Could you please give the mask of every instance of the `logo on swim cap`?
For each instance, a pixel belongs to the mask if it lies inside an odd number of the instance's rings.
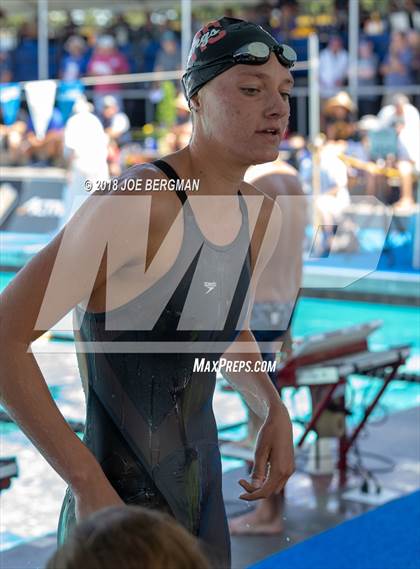
[[[218,20],[210,22],[197,32],[194,37],[191,48],[187,63],[187,68],[197,60],[197,55],[196,51],[199,49],[201,53],[206,50],[209,44],[214,44],[226,36],[227,32],[222,27],[221,23]]]

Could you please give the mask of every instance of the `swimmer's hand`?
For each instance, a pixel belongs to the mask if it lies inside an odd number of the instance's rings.
[[[242,479],[238,482],[247,492],[240,495],[240,499],[251,501],[269,497],[280,492],[284,487],[287,481],[294,471],[294,456],[292,426],[288,412],[281,402],[270,411],[258,434],[256,442],[254,464],[249,481]]]
[[[107,479],[104,477],[102,481],[87,485],[83,489],[73,490],[73,492],[75,499],[75,506],[76,520],[79,521],[87,517],[91,514],[106,507],[115,505],[117,506],[124,505],[124,503]]]

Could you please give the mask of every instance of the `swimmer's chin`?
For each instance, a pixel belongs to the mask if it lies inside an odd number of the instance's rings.
[[[279,151],[278,149],[274,151],[269,153],[267,152],[264,153],[264,156],[260,155],[261,156],[255,156],[254,155],[253,160],[251,165],[257,165],[272,162],[278,159]]]

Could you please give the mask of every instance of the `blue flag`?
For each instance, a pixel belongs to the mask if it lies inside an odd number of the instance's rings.
[[[2,84],[0,87],[0,100],[1,108],[3,116],[4,124],[8,126],[13,124],[16,120],[20,105],[21,86],[17,83],[9,83],[7,84]]]
[[[57,105],[63,116],[65,123],[69,117],[70,117],[74,103],[80,96],[84,90],[84,85],[79,81],[61,81],[57,92],[56,101]]]

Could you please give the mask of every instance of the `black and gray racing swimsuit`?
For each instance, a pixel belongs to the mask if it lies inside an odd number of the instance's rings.
[[[79,370],[88,387],[86,424],[84,442],[97,458],[110,482],[126,503],[137,504],[169,512],[185,527],[201,540],[212,563],[218,568],[230,566],[230,541],[222,494],[222,474],[217,431],[212,405],[216,376],[214,371],[193,371],[194,359],[203,357],[215,362],[239,333],[244,316],[251,273],[249,223],[245,198],[238,192],[243,225],[233,242],[225,246],[218,246],[206,240],[195,220],[186,192],[176,191],[183,205],[184,232],[181,248],[175,263],[169,271],[152,286],[122,306],[105,313],[88,312],[77,306],[74,313],[81,332],[76,332],[76,339],[83,344],[87,342],[122,342],[137,346],[145,342],[184,342],[194,346],[190,353],[164,353],[146,353],[118,350],[78,351]],[[62,543],[74,521],[74,499],[68,489],[60,517],[58,539]],[[194,342],[215,343],[221,348],[217,353],[205,353],[195,349]],[[175,171],[166,163],[159,160],[154,163],[171,179],[179,179]],[[146,329],[145,323],[154,322],[152,329]]]

